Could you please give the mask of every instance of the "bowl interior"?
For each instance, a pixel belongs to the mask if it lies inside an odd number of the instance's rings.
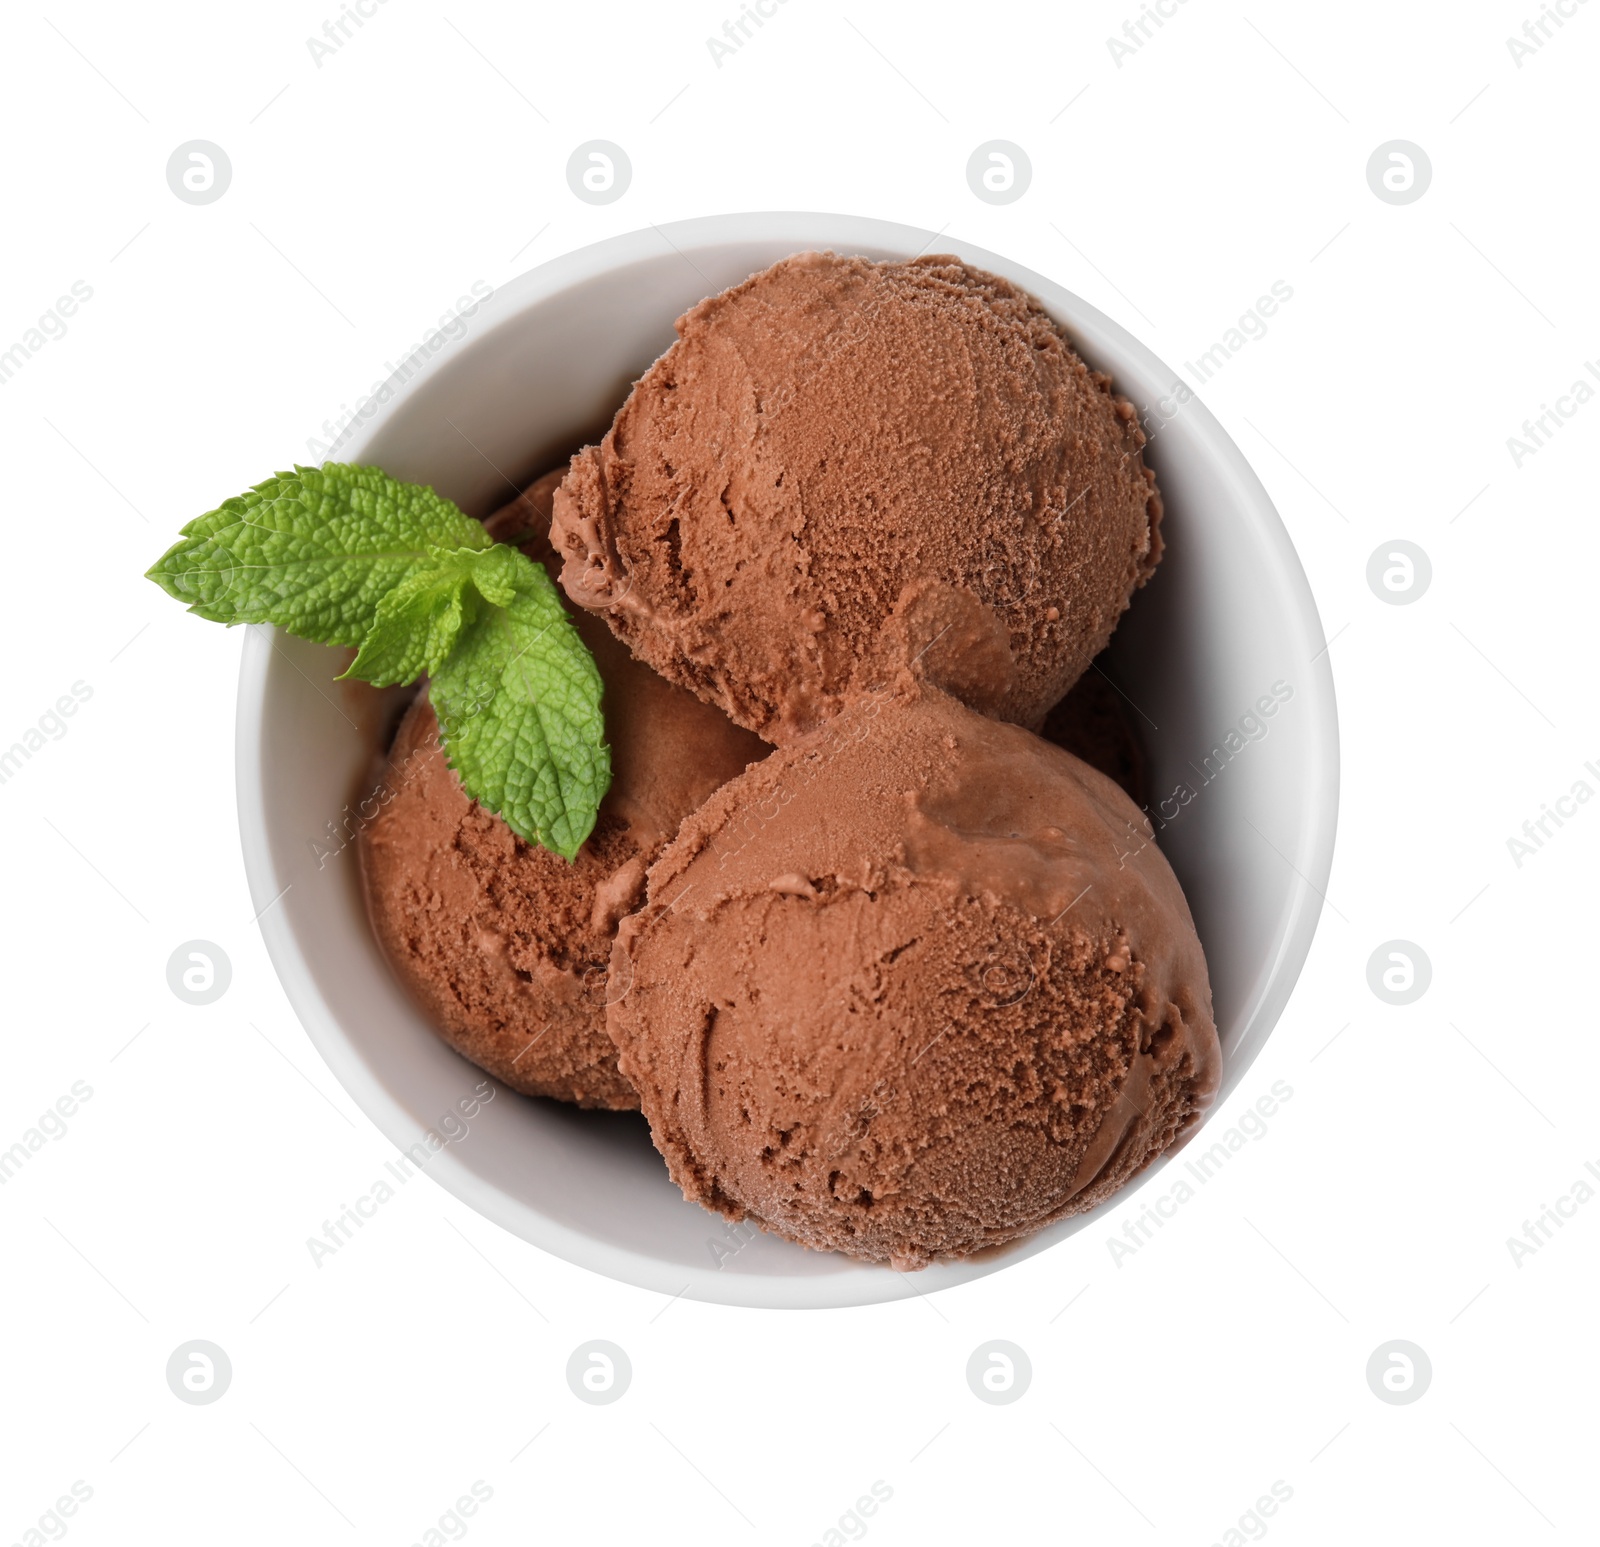
[[[249,879],[268,946],[290,999],[326,1061],[386,1135],[465,1201],[519,1235],[572,1261],[661,1292],[740,1304],[813,1307],[887,1300],[968,1280],[1042,1249],[1095,1221],[1098,1211],[1068,1219],[991,1258],[931,1267],[912,1278],[733,1228],[678,1195],[638,1116],[590,1114],[506,1091],[442,1045],[389,973],[367,926],[351,842],[394,703],[360,684],[337,684],[334,652],[257,627],[245,649],[238,722],[241,826]],[[1319,618],[1286,532],[1237,448],[1170,369],[1103,315],[1042,277],[965,243],[938,245],[1032,292],[1067,330],[1083,355],[1141,407],[1165,504],[1166,557],[1121,624],[1102,666],[1137,711],[1150,755],[1158,839],[1185,888],[1208,959],[1225,1062],[1223,1096],[1237,1084],[1276,1021],[1308,950],[1330,864],[1337,795],[1336,716]],[[620,237],[559,259],[501,289],[472,320],[466,336],[392,387],[331,454],[432,486],[482,516],[578,444],[601,435],[632,382],[673,339],[673,319],[695,301],[807,247],[903,259],[926,249],[926,232],[843,216],[722,216]]]

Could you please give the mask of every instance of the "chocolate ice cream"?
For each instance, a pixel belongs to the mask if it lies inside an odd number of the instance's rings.
[[[748,1217],[794,1240],[906,1269],[1004,1244],[1100,1201],[1190,1132],[1216,1092],[1221,1064],[1205,961],[1180,887],[1158,849],[1129,836],[1144,829],[1139,812],[1107,777],[1026,731],[979,715],[903,672],[892,690],[861,697],[832,721],[723,786],[689,821],[651,869],[647,907],[623,922],[614,952],[609,1027],[671,1173],[687,1196],[734,1219]]]
[[[637,1097],[620,1073],[605,1025],[608,956],[619,918],[642,902],[646,869],[691,810],[769,749],[713,708],[636,662],[595,618],[580,614],[576,625],[602,670],[614,778],[592,833],[573,862],[523,840],[464,793],[441,748],[436,719],[424,693],[404,717],[379,788],[380,813],[360,834],[360,854],[372,924],[395,972],[451,1045],[514,1089],[595,1107],[637,1108]],[[520,541],[532,558],[544,557],[550,495],[561,474],[545,477],[486,524],[498,539]]]
[[[786,260],[692,309],[677,321],[678,340],[639,381],[602,442],[578,454],[555,500],[554,539],[568,596],[601,614],[638,657],[776,745],[796,740],[913,659],[923,674],[984,713],[1036,727],[1106,642],[1132,591],[1149,576],[1160,554],[1160,499],[1140,453],[1145,439],[1133,408],[1081,360],[1044,309],[1008,282],[944,256],[885,263],[809,252]]]

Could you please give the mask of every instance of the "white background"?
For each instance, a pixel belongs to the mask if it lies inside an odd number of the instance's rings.
[[[1277,1542],[1592,1540],[1599,1197],[1518,1265],[1506,1242],[1597,1162],[1593,891],[1600,805],[1586,806],[1518,869],[1506,841],[1600,759],[1593,695],[1594,404],[1518,468],[1505,444],[1599,354],[1592,197],[1600,4],[1585,5],[1518,69],[1507,46],[1534,2],[1325,7],[1190,0],[1119,69],[1107,47],[1136,0],[967,8],[793,0],[718,69],[707,47],[733,3],[538,7],[389,0],[319,68],[305,43],[335,11],[315,5],[46,5],[0,22],[5,215],[0,349],[81,279],[94,297],[0,388],[5,514],[0,746],[22,736],[77,681],[93,696],[0,790],[7,951],[0,1149],[81,1079],[94,1094],[0,1191],[0,1543],[16,1542],[80,1478],[94,1495],[65,1525],[76,1542],[416,1542],[480,1478],[494,1495],[467,1523],[472,1541],[820,1542],[876,1479],[894,1491],[864,1526],[873,1541],[1219,1542],[1279,1479],[1293,1495],[1263,1526]],[[1081,292],[1178,366],[1209,346],[1278,279],[1294,297],[1201,391],[1274,496],[1308,570],[1332,645],[1343,736],[1343,800],[1329,906],[1290,1008],[1219,1126],[1283,1080],[1293,1097],[1215,1182],[1120,1267],[1107,1240],[1146,1198],[1035,1259],[938,1297],[849,1312],[778,1314],[668,1301],[571,1267],[495,1229],[431,1183],[405,1189],[339,1256],[314,1268],[304,1240],[376,1177],[390,1150],[311,1051],[265,959],[241,869],[233,795],[233,703],[242,637],[192,619],[139,577],[186,520],[292,460],[467,290],[618,231],[735,209],[829,209],[897,219],[997,249]],[[575,1402],[562,1373],[572,1348],[598,1337],[628,1350],[633,1387],[611,1407]],[[173,947],[202,936],[232,956],[232,988],[206,1009],[179,1003],[164,978]],[[635,174],[622,200],[591,208],[567,189],[566,157],[591,137],[624,145]],[[968,1354],[993,1337],[1028,1350],[1033,1386],[1012,1406],[984,1406],[966,1388]],[[177,1402],[163,1374],[171,1350],[202,1337],[229,1352],[233,1385],[215,1406]],[[1435,969],[1425,997],[1395,1009],[1368,990],[1367,957],[1394,936],[1420,943]],[[993,208],[968,191],[966,157],[995,137],[1027,149],[1034,182],[1020,201]],[[226,148],[234,180],[221,201],[192,208],[167,189],[167,156],[195,137]],[[1368,555],[1398,537],[1429,553],[1434,581],[1415,605],[1385,606],[1366,585]],[[1367,157],[1394,137],[1425,147],[1434,179],[1422,200],[1395,208],[1369,191]],[[1433,1384],[1412,1406],[1377,1401],[1364,1376],[1373,1349],[1401,1337],[1427,1350]]]

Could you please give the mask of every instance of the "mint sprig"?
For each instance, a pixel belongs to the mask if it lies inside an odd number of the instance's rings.
[[[512,550],[521,559],[534,583],[520,589],[507,607],[484,607],[431,680],[430,691],[449,760],[469,792],[489,809],[499,812],[516,831],[537,830],[540,842],[571,858],[593,827],[596,808],[611,779],[609,749],[600,739],[599,705],[602,687],[598,668],[567,615],[545,569]]]
[[[519,836],[573,859],[592,829],[612,773],[600,705],[603,683],[546,570],[513,547],[492,542],[481,525],[431,489],[394,480],[377,468],[331,463],[278,474],[183,527],[181,539],[148,571],[148,577],[203,618],[224,623],[272,623],[313,642],[358,648],[346,675],[388,687],[428,675],[447,757],[470,797],[502,817]]]

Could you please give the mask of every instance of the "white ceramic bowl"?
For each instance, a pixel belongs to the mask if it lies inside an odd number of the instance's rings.
[[[759,1235],[747,1242],[677,1193],[638,1115],[590,1114],[500,1089],[468,1119],[457,1108],[483,1077],[438,1040],[387,970],[363,914],[353,845],[338,852],[335,838],[373,756],[382,708],[369,689],[335,683],[335,653],[258,627],[247,644],[238,705],[238,792],[246,870],[269,952],[311,1040],[358,1104],[400,1149],[412,1148],[430,1128],[444,1143],[425,1168],[445,1188],[510,1231],[574,1263],[662,1293],[740,1305],[818,1307],[886,1301],[975,1279],[1096,1225],[1099,1211],[1060,1222],[1001,1254],[906,1276]],[[1083,356],[1143,408],[1166,510],[1167,556],[1116,632],[1110,671],[1143,716],[1156,793],[1190,789],[1159,839],[1186,890],[1208,958],[1225,1061],[1222,1098],[1239,1083],[1283,1009],[1310,946],[1331,862],[1337,803],[1337,727],[1331,675],[1315,603],[1284,526],[1240,452],[1198,400],[1177,404],[1179,377],[1120,327],[1062,287],[991,252],[939,239],[936,249],[1007,277],[1034,295],[1066,329]],[[820,214],[751,214],[692,220],[614,238],[554,260],[502,287],[451,342],[352,430],[333,455],[433,486],[473,514],[485,515],[523,482],[604,429],[632,383],[673,339],[673,319],[693,303],[796,251],[815,249],[903,259],[933,246],[927,232],[868,219]],[[1247,719],[1276,683],[1292,692],[1270,718]]]

